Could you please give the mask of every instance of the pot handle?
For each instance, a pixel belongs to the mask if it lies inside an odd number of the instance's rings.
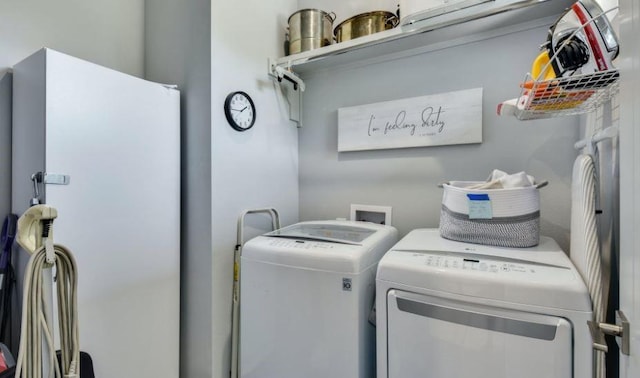
[[[398,17],[395,15],[391,15],[385,20],[385,24],[387,25],[391,25],[392,28],[395,28],[399,23],[400,22]]]
[[[337,16],[336,16],[335,12],[330,12],[329,11],[328,16],[331,21],[332,24],[336,19]]]

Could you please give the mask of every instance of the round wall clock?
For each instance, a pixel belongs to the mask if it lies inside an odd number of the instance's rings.
[[[254,125],[256,117],[256,111],[255,106],[250,96],[246,92],[238,91],[229,94],[226,98],[224,105],[225,116],[231,127],[238,131],[245,131],[249,129]]]

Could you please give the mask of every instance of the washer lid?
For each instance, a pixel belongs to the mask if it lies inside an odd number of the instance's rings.
[[[362,222],[342,221],[317,221],[299,223],[252,239],[246,243],[242,249],[242,260],[282,265],[299,268],[348,273],[359,273],[377,263],[384,254],[397,240],[397,231],[394,227]]]
[[[524,249],[495,247],[450,241],[440,237],[437,229],[423,229],[412,231],[389,251],[380,262],[377,276],[377,280],[414,287],[422,291],[443,292],[521,304],[582,311],[591,311],[591,304],[586,286],[566,255],[552,238],[542,237],[538,246]]]
[[[376,229],[345,224],[325,223],[299,223],[265,234],[265,236],[322,241],[333,242],[345,244],[362,245],[363,241],[376,232]]]

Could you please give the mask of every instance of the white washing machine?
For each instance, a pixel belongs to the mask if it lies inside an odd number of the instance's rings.
[[[370,223],[342,221],[323,221],[299,223],[253,239],[244,245],[241,258],[240,297],[240,376],[244,378],[372,378],[375,373],[375,329],[368,321],[374,300],[376,266],[381,258],[398,240],[396,228]]]
[[[455,242],[441,238],[437,229],[421,229],[413,231],[395,245],[380,261],[377,276],[377,378],[434,377],[439,378],[591,378],[593,373],[591,340],[587,324],[592,317],[591,303],[586,286],[566,255],[551,238],[541,237],[538,247],[522,249],[503,248]]]

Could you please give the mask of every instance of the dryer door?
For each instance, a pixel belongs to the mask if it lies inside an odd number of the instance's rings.
[[[387,297],[388,337],[388,378],[424,377],[445,378],[572,378],[572,328],[567,319],[471,304],[396,290],[389,290]]]

